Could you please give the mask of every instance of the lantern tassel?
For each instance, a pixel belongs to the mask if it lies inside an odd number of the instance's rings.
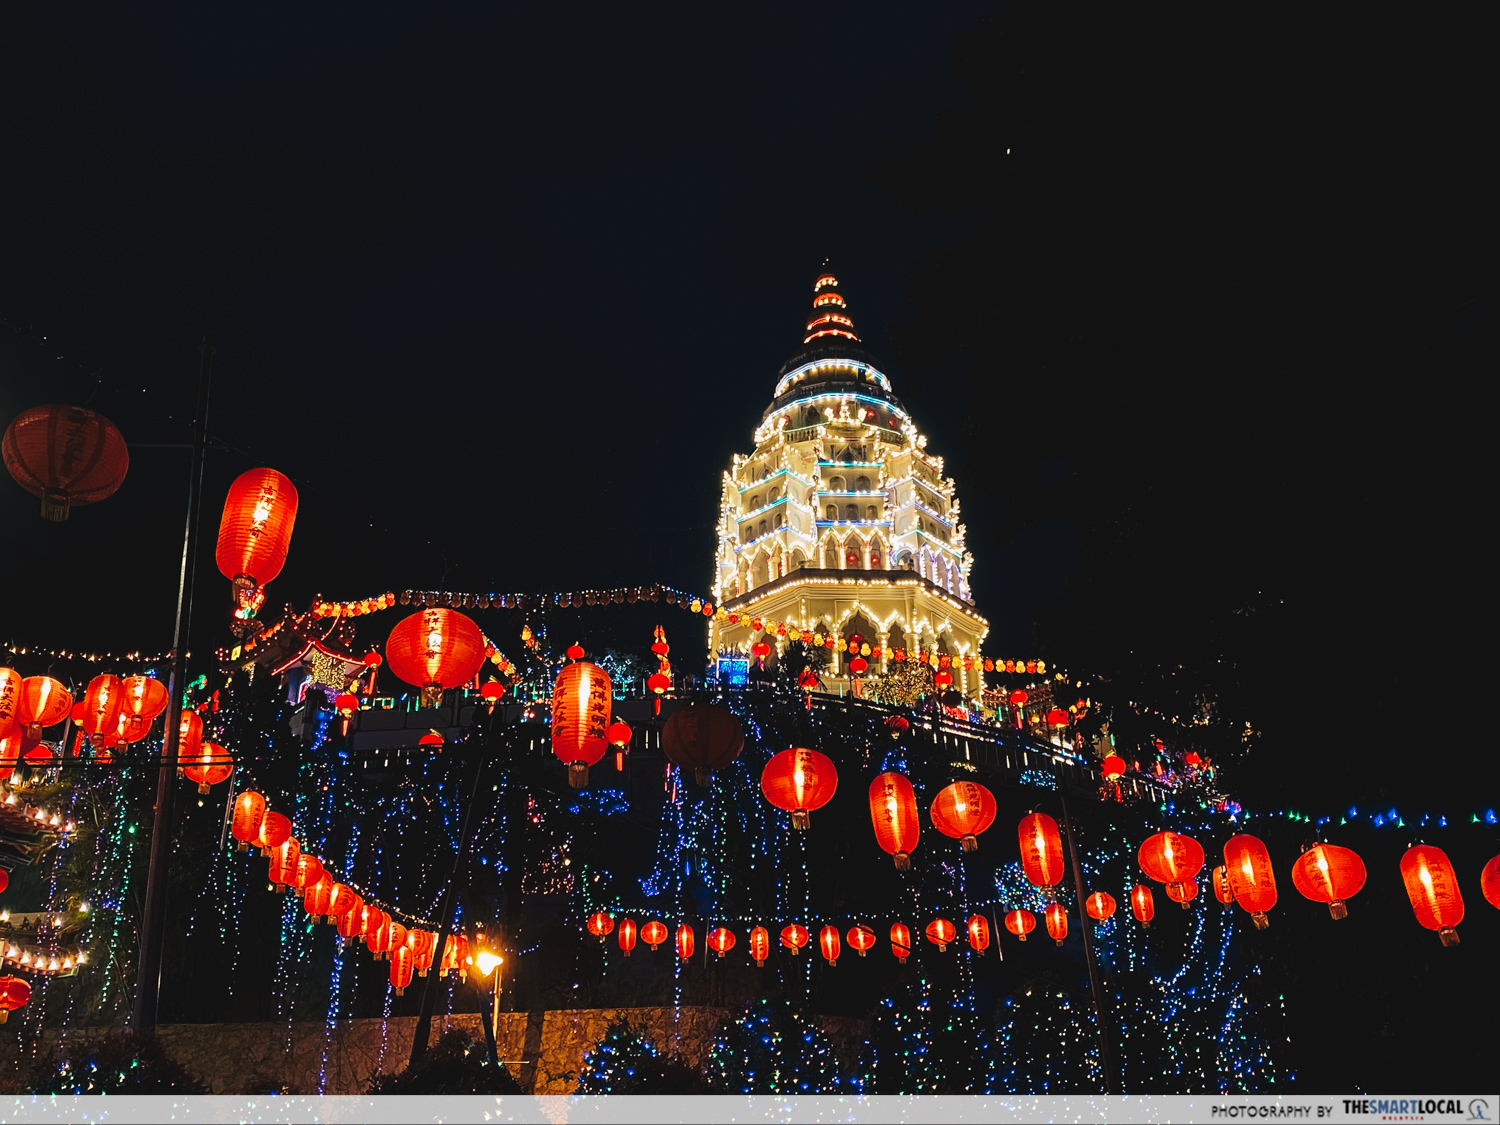
[[[1455,946],[1459,944],[1460,940],[1455,928],[1451,927],[1444,927],[1438,931],[1441,943],[1445,947]]]
[[[711,784],[712,774],[712,770],[702,767],[697,767],[695,770],[695,780],[700,787],[707,787]]]
[[[1329,903],[1329,909],[1331,917],[1335,920],[1341,920],[1347,918],[1347,907],[1344,901],[1340,900],[1335,900]]]
[[[962,838],[961,845],[962,851],[966,853],[977,851],[977,838],[973,835],[966,835]]]
[[[808,811],[804,809],[796,809],[792,811],[792,825],[794,829],[806,830],[809,826],[810,820]]]
[[[570,786],[575,789],[587,788],[589,776],[589,767],[587,763],[582,761],[569,762],[568,773],[568,778]]]
[[[1267,916],[1264,912],[1258,912],[1251,915],[1256,928],[1262,930],[1268,928],[1269,924]]]
[[[911,871],[911,862],[909,854],[905,852],[896,852],[893,857],[895,868],[900,871]]]

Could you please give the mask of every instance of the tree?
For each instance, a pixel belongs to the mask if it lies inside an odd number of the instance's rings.
[[[464,1031],[454,1029],[447,1032],[420,1060],[397,1073],[377,1076],[366,1090],[371,1095],[405,1094],[520,1094],[525,1092],[504,1066],[492,1063],[483,1044],[474,1042]]]
[[[841,1092],[843,1081],[831,1041],[812,1021],[810,1016],[786,1001],[763,998],[753,1004],[742,1019],[733,1023],[715,1040],[708,1067],[711,1082],[717,1092],[732,1093],[815,1094]]]
[[[577,1092],[583,1094],[701,1094],[710,1092],[704,1073],[681,1060],[664,1054],[625,1021],[621,1020],[611,1025],[586,1062]]]

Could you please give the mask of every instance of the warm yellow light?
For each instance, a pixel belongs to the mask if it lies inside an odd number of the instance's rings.
[[[503,956],[486,950],[478,953],[474,960],[481,976],[488,976],[498,966],[503,963]]]

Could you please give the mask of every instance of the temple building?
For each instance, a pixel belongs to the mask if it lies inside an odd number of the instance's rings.
[[[713,588],[722,609],[739,612],[736,625],[717,617],[710,627],[711,651],[748,653],[757,637],[745,616],[791,622],[845,642],[855,636],[881,651],[881,661],[870,660],[870,674],[886,670],[893,648],[977,658],[989,625],[973,608],[970,581],[972,563],[953,480],[945,475],[943,459],[927,451],[927,442],[860,341],[837,277],[826,271],[816,279],[801,349],[781,368],[772,400],[754,434],[754,452],[737,456],[724,476]],[[954,688],[977,700],[983,685],[977,660],[969,671],[953,660]],[[844,676],[845,644],[835,648],[834,674]],[[789,640],[768,635],[764,640],[784,646]]]

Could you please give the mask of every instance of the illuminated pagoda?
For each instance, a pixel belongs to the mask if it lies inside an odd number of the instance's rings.
[[[760,635],[752,629],[755,619],[792,623],[835,640],[833,673],[846,676],[847,641],[857,635],[882,657],[869,660],[869,674],[887,670],[893,649],[951,655],[953,687],[976,701],[983,687],[980,666],[964,669],[962,657],[978,657],[989,623],[972,607],[971,566],[953,480],[945,476],[943,459],[935,455],[861,342],[836,276],[826,271],[817,277],[801,349],[782,367],[773,398],[754,434],[755,452],[736,456],[724,479],[713,587],[720,605],[740,619],[714,618],[710,631],[711,651],[748,653]],[[779,651],[790,639],[769,634],[764,639]]]

